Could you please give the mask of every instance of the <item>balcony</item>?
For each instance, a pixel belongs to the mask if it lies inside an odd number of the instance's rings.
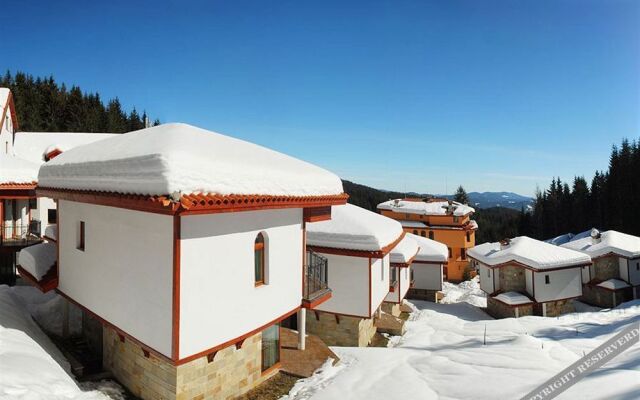
[[[33,220],[28,224],[18,224],[10,222],[10,221],[0,225],[0,246],[11,247],[9,246],[24,247],[42,242],[42,238],[40,237],[41,231],[41,225],[40,221]]]
[[[313,251],[306,251],[306,264],[304,265],[303,282],[303,294],[302,305],[306,308],[313,308],[327,300],[331,297],[331,290],[328,286],[328,260]]]

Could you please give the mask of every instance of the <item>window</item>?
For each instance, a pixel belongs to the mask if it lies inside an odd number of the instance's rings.
[[[470,233],[468,230],[466,233],[466,241],[469,242],[470,242],[471,238],[470,240]]]
[[[421,231],[420,235],[423,237],[426,237],[426,232],[425,231]]]
[[[261,371],[264,372],[279,363],[280,359],[280,325],[277,323],[265,329],[262,333],[262,348],[261,352],[262,358],[261,367]]]
[[[32,210],[36,210],[37,208],[37,199],[35,198],[30,198],[29,201],[29,209]]]
[[[550,277],[549,275],[545,275],[545,284],[550,284]]]
[[[83,251],[85,250],[85,223],[84,221],[80,221],[78,227],[77,249]]]
[[[466,260],[466,249],[462,248],[461,251],[461,258],[462,260]]]
[[[417,230],[413,230],[413,234],[416,235],[418,235],[418,231]]]
[[[254,262],[255,282],[255,286],[261,285],[265,283],[265,245],[263,233],[259,233],[256,238],[254,244]]]
[[[459,221],[459,217],[458,216],[454,216],[453,218],[453,222],[456,223],[460,222]]]
[[[390,267],[391,271],[391,277],[390,281],[392,285],[397,281],[397,269],[394,267]]]
[[[640,262],[636,263],[636,270],[639,271],[640,271]]]
[[[429,231],[429,239],[434,240],[435,236],[435,233],[433,231]]]
[[[5,154],[8,154],[8,142],[5,142]]]
[[[48,223],[51,224],[56,224],[57,222],[57,209],[49,209],[47,210],[48,218]]]
[[[449,246],[448,248],[448,257],[451,258],[452,256],[452,250]]]

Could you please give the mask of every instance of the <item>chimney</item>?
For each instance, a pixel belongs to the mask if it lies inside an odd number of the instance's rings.
[[[500,244],[500,250],[504,250],[508,248],[510,246],[511,240],[512,239],[506,238],[499,242]]]
[[[394,206],[397,207],[399,206],[400,199],[394,199]]]
[[[591,231],[590,236],[591,236],[591,240],[592,246],[601,242],[601,234],[599,230],[595,228],[594,227]]]

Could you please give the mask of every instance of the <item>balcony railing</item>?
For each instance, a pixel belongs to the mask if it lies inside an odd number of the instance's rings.
[[[28,224],[17,224],[9,222],[5,222],[4,224],[0,224],[0,245],[5,246],[24,246],[34,244],[42,241],[40,236],[41,232],[41,226],[40,221],[33,220]]]
[[[303,301],[312,302],[317,299],[330,292],[328,285],[328,260],[324,257],[312,251],[306,251],[306,263],[304,267],[303,286]]]

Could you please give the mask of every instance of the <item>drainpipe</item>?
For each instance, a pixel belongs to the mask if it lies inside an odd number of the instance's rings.
[[[547,315],[546,304],[548,303],[543,303],[542,305],[543,317],[546,317]]]
[[[379,319],[383,316],[382,315],[381,305],[377,310],[376,312],[378,320]]]
[[[306,344],[306,308],[301,308],[297,314],[298,338],[298,350],[305,350]]]

